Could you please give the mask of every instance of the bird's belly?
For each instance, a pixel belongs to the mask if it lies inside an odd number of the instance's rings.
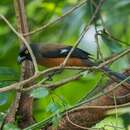
[[[57,66],[64,62],[64,59],[66,58],[46,58],[48,59],[40,60],[39,59],[38,64],[43,65],[41,66],[52,67]],[[70,60],[69,58],[66,64],[66,66],[85,66],[82,61],[81,59],[75,58],[71,58]]]

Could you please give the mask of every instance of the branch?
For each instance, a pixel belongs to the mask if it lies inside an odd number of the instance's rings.
[[[30,82],[33,81],[41,76],[45,75],[51,72],[56,71],[61,69],[61,66],[56,66],[58,67],[53,67],[48,69],[44,71],[42,71],[25,80],[18,82],[20,83],[15,83],[11,85],[7,86],[3,88],[0,88],[0,93],[6,92],[12,90],[16,90],[14,89],[19,90],[21,85],[25,85]],[[98,70],[103,71],[99,68],[101,68],[106,65],[120,58],[122,57],[120,56],[124,56],[124,52],[125,52],[126,55],[128,53],[130,49],[126,49],[128,50],[123,51],[120,55],[117,55],[115,56],[111,59],[107,60],[107,61],[102,63],[95,67],[96,66],[92,67],[64,67],[64,69],[69,69],[84,70]]]
[[[47,24],[40,27],[28,33],[25,33],[24,36],[32,35],[33,34],[37,32],[39,32],[54,24],[55,24],[61,20],[65,17],[67,16],[79,8],[85,4],[88,0],[85,0],[81,2],[78,4],[74,6],[76,7],[74,7],[65,13],[60,17],[59,17],[56,19],[47,23]]]
[[[77,124],[80,126],[86,127],[90,127],[95,124],[101,120],[105,117],[107,111],[111,109],[115,108],[114,103],[115,102],[112,96],[115,95],[116,102],[117,104],[116,106],[117,108],[122,107],[129,105],[130,99],[129,89],[121,85],[124,81],[125,83],[125,79],[122,83],[117,84],[114,82],[115,83],[111,83],[105,87],[105,92],[101,92],[97,95],[87,100],[83,104],[79,103],[79,104],[66,110],[60,113],[61,117],[62,115],[63,117],[60,121],[57,130],[79,130],[79,128],[75,127],[70,123],[66,117],[66,111],[69,113],[69,117],[71,121],[75,124]],[[48,129],[44,126],[50,126],[52,120],[55,115],[53,115],[46,120],[44,120],[26,128],[26,130],[37,128],[46,128],[47,130],[52,130],[52,127],[48,127]],[[123,98],[118,98],[118,97],[122,97]]]
[[[100,68],[101,68],[106,65],[110,63],[114,62],[114,61],[119,59],[130,52],[130,48],[129,48],[127,49],[126,49],[122,52],[115,56],[114,56],[110,59],[109,59],[106,61],[102,63],[97,67]]]
[[[33,98],[31,97],[30,96],[28,93],[25,93],[19,92],[17,90],[16,99],[19,93],[20,93],[21,97],[20,95],[19,105],[17,113],[17,116],[21,117],[20,121],[18,125],[22,128],[23,128],[29,125],[34,122],[32,115],[33,102]],[[23,0],[14,0],[14,6],[16,15],[16,19],[18,30],[19,33],[23,35],[23,33],[27,33],[29,29],[28,27],[27,16],[26,18],[25,7],[25,1]],[[20,80],[24,80],[30,77],[34,74],[34,69],[36,72],[35,67],[37,70],[36,65],[33,65],[33,63],[28,61],[26,61],[22,63],[21,68],[21,75]],[[26,47],[26,46],[23,41],[19,38],[21,45],[20,47],[23,48],[21,47]],[[30,39],[29,36],[23,36],[27,42],[30,43]],[[33,84],[33,82],[29,82],[31,83],[24,85],[26,86],[20,86],[21,90],[23,87],[27,87]],[[35,56],[34,59],[35,61]],[[28,45],[30,44],[26,44]]]
[[[56,88],[61,86],[71,81],[75,80],[83,75],[82,74],[81,72],[77,74],[68,78],[62,80],[54,83],[47,84],[43,84],[39,83],[27,88],[24,88],[20,91],[28,91],[38,87],[44,86],[43,87],[53,90],[56,89]]]
[[[74,107],[75,110],[75,108],[80,106],[91,102],[103,96],[104,95],[106,95],[114,91],[116,91],[116,89],[120,88],[118,87],[123,87],[124,88],[130,90],[128,89],[130,86],[130,84],[127,84],[127,87],[124,87],[123,84],[124,83],[126,83],[124,82],[130,78],[130,76],[128,77],[119,83],[117,84],[115,84],[115,82],[110,84],[110,86],[109,84],[110,89],[107,89],[107,86],[106,89],[100,92],[99,93],[99,94],[87,100],[83,101],[80,103],[76,105],[72,108],[71,107],[72,112]],[[124,98],[126,97],[121,97]],[[127,96],[129,96],[128,94]],[[109,97],[110,97],[110,96],[109,95]]]
[[[90,26],[94,20],[100,9],[102,5],[105,1],[106,0],[100,0],[100,1],[94,13],[88,23],[85,27],[79,38],[76,42],[72,49],[70,50],[64,61],[65,62],[63,62],[61,67],[64,67],[66,64],[68,60],[72,53],[79,44],[84,36],[88,30]]]
[[[69,116],[71,120],[71,121],[81,126],[88,127],[90,127],[94,125],[105,117],[107,111],[113,108],[110,106],[114,104],[114,100],[108,96],[106,95],[104,95],[96,99],[91,102],[88,103],[84,108],[75,110],[71,112],[69,112]],[[65,129],[72,130],[80,130],[76,127],[75,127],[71,124],[70,124],[66,118],[66,116],[65,115],[61,121],[60,121],[58,130],[67,130]],[[129,91],[129,90],[123,87],[119,87],[118,89],[111,91],[113,92],[108,94],[110,95],[115,94],[115,96],[119,96],[124,95],[130,92]],[[118,99],[118,98],[116,99],[117,105],[117,106],[122,104],[122,105],[126,103],[130,102],[130,95],[124,98]],[[95,105],[100,107],[99,108],[97,107],[98,108],[90,107]],[[107,86],[107,90],[110,89],[111,85],[108,88]],[[102,105],[102,109],[101,107]],[[104,107],[105,106],[107,107]]]
[[[17,32],[7,19],[2,15],[0,15],[0,16],[3,20],[9,27],[17,36],[20,40],[21,39],[27,48],[30,54],[34,65],[35,73],[38,73],[39,72],[38,67],[35,56],[34,55],[30,46],[29,45],[29,44],[23,36],[18,32]]]
[[[51,72],[61,69],[60,66],[56,66],[58,67],[55,67],[48,69],[44,71],[42,71],[25,80],[21,81],[17,83],[15,83],[11,85],[1,88],[0,89],[0,93],[6,92],[12,90],[20,90],[20,86],[23,85],[25,85],[33,81],[41,76],[43,76]],[[81,69],[81,67],[73,67],[75,68],[71,67],[66,67],[66,69]],[[88,67],[85,68],[86,67],[83,68],[84,70]]]
[[[54,71],[57,70],[61,69],[61,66],[57,66],[57,67],[50,68],[44,71],[39,72],[26,80],[21,81],[21,82],[10,85],[3,88],[0,88],[0,93],[5,92],[16,89],[17,90],[19,90],[20,85],[24,85],[32,81],[33,81],[39,77],[43,75],[47,75],[46,74]],[[125,50],[124,50],[120,53],[118,55],[114,56],[110,59],[109,59],[106,61],[102,63],[97,66],[91,67],[64,67],[64,69],[71,69],[86,70],[95,70],[93,69],[98,70],[99,70],[103,71],[101,69],[102,67],[111,63],[114,61],[118,60],[120,58],[130,52],[130,48],[129,48]]]

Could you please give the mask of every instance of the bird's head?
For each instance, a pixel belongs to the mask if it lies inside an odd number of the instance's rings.
[[[21,47],[17,60],[18,63],[21,63],[25,60],[32,60],[32,59],[28,50],[25,46],[22,48]]]

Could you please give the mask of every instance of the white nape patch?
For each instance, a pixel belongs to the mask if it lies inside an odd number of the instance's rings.
[[[68,49],[61,49],[60,54],[62,54],[68,52]]]

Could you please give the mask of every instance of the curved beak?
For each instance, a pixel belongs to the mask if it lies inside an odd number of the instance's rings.
[[[25,56],[21,57],[22,56],[18,56],[17,61],[17,63],[21,64],[26,58]]]

